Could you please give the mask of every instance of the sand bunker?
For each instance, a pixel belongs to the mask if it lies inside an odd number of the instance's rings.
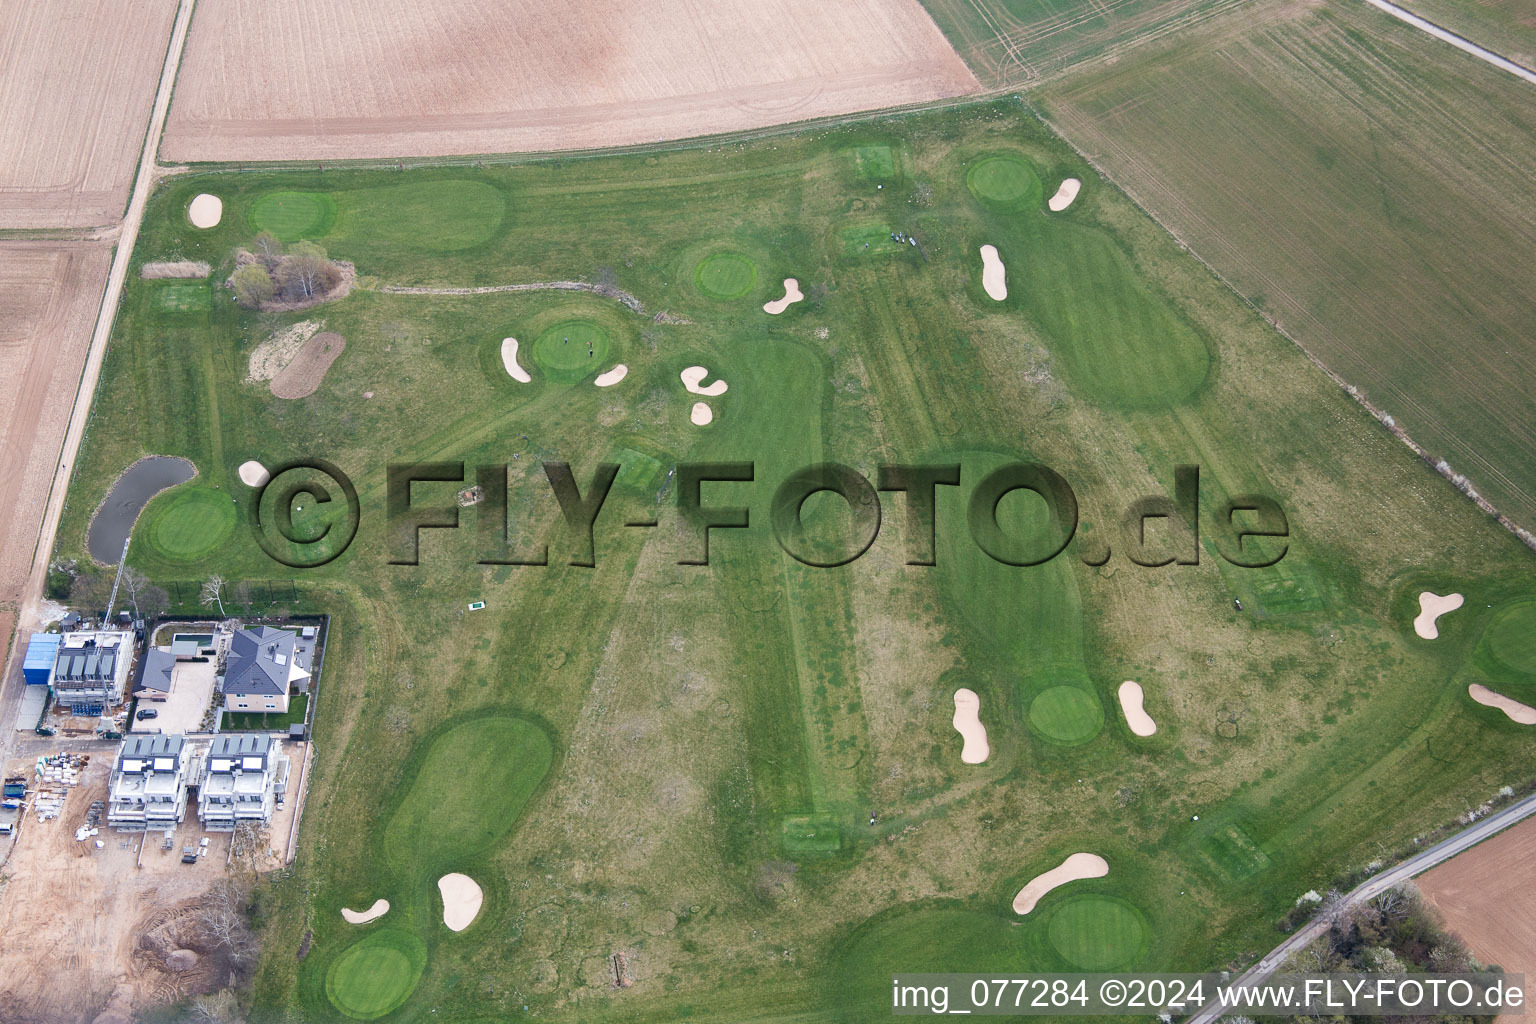
[[[1414,629],[1419,637],[1432,640],[1438,638],[1437,619],[1442,615],[1461,607],[1464,599],[1459,593],[1442,596],[1426,591],[1420,594],[1419,599],[1421,611],[1414,621]]]
[[[801,301],[804,297],[798,287],[798,281],[794,278],[787,278],[783,281],[785,292],[784,298],[769,301],[763,305],[764,311],[772,315],[779,315],[792,304]]]
[[[522,383],[531,383],[531,376],[517,362],[518,340],[510,337],[503,340],[501,347],[501,359],[506,372],[515,380]]]
[[[989,297],[996,301],[1003,301],[1007,296],[1005,277],[1005,268],[995,246],[989,244],[981,246],[980,251],[983,263],[983,287]]]
[[[594,383],[599,387],[607,387],[617,384],[625,378],[628,372],[627,365],[621,363],[596,377]]]
[[[219,197],[205,193],[196,196],[191,202],[188,209],[188,217],[195,227],[202,229],[208,229],[218,225],[222,216],[222,202]]]
[[[1054,212],[1059,212],[1069,207],[1076,198],[1081,187],[1080,179],[1073,178],[1067,178],[1061,184],[1056,192],[1048,202],[1049,209]]]
[[[238,474],[241,482],[250,487],[260,487],[270,479],[268,470],[258,461],[251,460],[242,463],[238,469]]]
[[[1153,735],[1157,732],[1156,722],[1145,712],[1143,704],[1144,698],[1143,689],[1136,681],[1124,681],[1119,688],[1118,693],[1120,705],[1129,727],[1135,735],[1145,737]]]
[[[680,376],[686,389],[691,393],[714,397],[724,394],[729,389],[725,381],[717,379],[714,383],[707,386],[700,386],[702,381],[710,375],[709,371],[704,366],[691,366],[681,371]]]
[[[982,764],[989,758],[990,749],[986,730],[979,717],[980,700],[978,695],[967,688],[959,688],[954,693],[955,710],[952,721],[953,727],[963,736],[962,762],[966,764]]]
[[[248,382],[272,381],[289,365],[300,350],[323,327],[323,321],[301,321],[264,341],[253,350],[248,359]]]
[[[444,904],[443,918],[445,926],[454,931],[462,931],[472,923],[482,907],[483,895],[481,888],[472,878],[459,873],[451,873],[439,878],[438,885]]]
[[[333,362],[341,355],[345,347],[345,339],[335,332],[325,332],[316,335],[303,345],[290,363],[269,383],[270,390],[275,397],[283,399],[296,399],[306,397],[317,390]]]
[[[390,908],[389,902],[385,899],[379,898],[366,912],[360,912],[345,908],[341,909],[341,914],[348,923],[355,924],[364,924],[383,916]]]
[[[711,407],[706,402],[696,402],[691,409],[690,418],[693,424],[701,426],[706,425],[712,422],[713,416]]]
[[[1515,723],[1526,725],[1536,725],[1536,709],[1491,690],[1484,686],[1475,683],[1468,686],[1469,695],[1480,704],[1500,710]]]
[[[1029,914],[1047,893],[1060,886],[1074,880],[1102,877],[1108,873],[1108,865],[1104,858],[1097,855],[1085,853],[1074,853],[1066,858],[1061,865],[1034,878],[1019,891],[1012,903],[1013,910],[1020,915]]]

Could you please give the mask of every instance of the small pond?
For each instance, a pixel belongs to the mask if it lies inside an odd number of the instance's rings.
[[[138,517],[150,500],[164,490],[192,479],[196,474],[196,467],[189,460],[177,457],[151,456],[140,460],[123,473],[98,509],[89,529],[87,543],[89,553],[98,563],[116,566],[123,552],[123,547]]]

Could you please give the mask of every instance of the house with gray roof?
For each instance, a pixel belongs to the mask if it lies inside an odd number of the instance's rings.
[[[194,781],[195,765],[191,747],[183,735],[130,735],[121,744],[109,781],[108,825],[120,831],[140,831],[173,828],[183,820],[187,808],[189,787]]]
[[[236,631],[231,639],[219,691],[225,696],[225,709],[232,711],[282,714],[288,712],[290,692],[306,692],[310,679],[314,640],[302,638],[293,630],[262,626]]]
[[[198,815],[205,829],[212,831],[232,831],[240,824],[249,823],[261,826],[270,824],[275,810],[284,801],[291,759],[283,755],[280,738],[261,733],[225,733],[214,737],[209,747],[201,782]]]
[[[145,653],[143,670],[139,684],[133,695],[140,700],[164,701],[169,694],[172,684],[173,673],[177,660],[174,654],[165,648],[151,648]]]

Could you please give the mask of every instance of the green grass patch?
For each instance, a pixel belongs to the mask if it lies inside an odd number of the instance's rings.
[[[344,950],[330,966],[325,979],[325,993],[337,1010],[354,1019],[371,1020],[384,1016],[401,1006],[415,989],[427,960],[426,946],[415,936],[393,928],[373,932]]]
[[[156,291],[155,300],[155,307],[163,312],[182,313],[206,312],[210,307],[211,297],[209,286],[205,283],[179,282],[160,285]]]
[[[709,297],[720,300],[730,300],[740,298],[750,293],[756,284],[757,268],[752,260],[738,253],[727,252],[714,254],[699,262],[694,271],[694,281],[700,292]]]
[[[1503,667],[1525,675],[1536,674],[1536,601],[1524,601],[1497,612],[1485,631],[1483,642],[1492,658]]]
[[[1039,178],[1028,164],[1014,157],[996,156],[983,159],[970,167],[966,175],[967,186],[977,198],[994,205],[1011,208],[1026,205],[1032,197],[1037,203],[1043,190]]]
[[[824,820],[819,820],[812,816],[795,815],[784,818],[781,829],[781,842],[786,853],[794,854],[835,852],[841,848],[841,831],[837,826]]]
[[[890,181],[896,177],[896,160],[892,147],[884,145],[857,146],[851,151],[855,170],[861,178],[883,182]]]
[[[550,768],[554,751],[543,729],[528,721],[509,716],[494,716],[468,720],[441,733],[409,768],[413,772],[404,795],[385,829],[384,844],[390,864],[413,875],[429,873],[451,862],[461,862],[482,853],[512,828],[525,804]]]
[[[893,228],[883,222],[857,224],[843,229],[838,233],[841,243],[842,251],[845,256],[862,256],[881,255],[906,251],[909,247],[908,243],[897,241],[891,237]]]
[[[149,542],[158,554],[172,561],[191,562],[201,559],[215,551],[231,537],[237,520],[235,506],[227,493],[204,487],[194,487],[173,493],[157,512],[150,524]]]
[[[1149,939],[1149,929],[1144,915],[1132,905],[1114,897],[1093,894],[1073,897],[1057,906],[1049,919],[1047,933],[1051,947],[1074,967],[1087,971],[1102,971],[1125,967],[1135,962],[1145,953]]]
[[[224,711],[222,728],[226,731],[277,731],[286,732],[290,725],[304,723],[309,698],[307,694],[290,696],[289,712],[282,714],[238,713]]]
[[[411,183],[350,190],[336,193],[338,212],[328,245],[334,245],[333,255],[364,258],[374,249],[428,252],[453,252],[479,246],[497,235],[506,214],[506,193],[483,181],[450,179],[423,183]]]
[[[550,378],[558,381],[573,382],[610,367],[611,338],[608,332],[597,323],[582,319],[572,319],[557,323],[539,334],[532,347],[531,357],[536,365]]]
[[[612,454],[611,461],[617,462],[621,468],[615,480],[615,486],[652,495],[664,479],[667,469],[660,460],[628,447],[621,446]]]
[[[1269,857],[1241,826],[1229,823],[1217,827],[1199,841],[1199,850],[1207,860],[1231,880],[1241,881],[1254,876],[1268,868],[1272,862]]]
[[[269,231],[281,241],[316,240],[328,234],[336,218],[337,201],[328,193],[281,190],[261,195],[251,206],[248,218],[254,231]]]
[[[1066,684],[1051,686],[1038,693],[1030,703],[1028,715],[1029,723],[1033,730],[1049,741],[1064,745],[1076,745],[1085,743],[1097,736],[1103,725],[1104,715],[1103,707],[1096,695],[1077,685]]]

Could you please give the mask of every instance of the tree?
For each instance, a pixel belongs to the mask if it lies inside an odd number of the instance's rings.
[[[255,237],[253,247],[256,255],[267,268],[275,267],[283,255],[281,243],[271,231],[263,231]]]
[[[240,305],[254,309],[271,300],[275,293],[275,287],[267,269],[259,263],[250,263],[238,268],[231,277],[231,282],[234,289],[236,300]]]
[[[141,617],[138,595],[146,589],[149,583],[148,577],[133,567],[125,565],[122,574],[121,581],[128,594],[129,601],[134,610],[134,617],[137,619]]]
[[[239,1015],[238,1005],[234,994],[231,990],[225,989],[211,994],[198,996],[193,999],[188,1009],[186,1020],[192,1024],[243,1024],[243,1018]]]
[[[222,591],[226,581],[221,575],[213,574],[204,582],[200,595],[200,603],[205,607],[217,604],[221,617],[225,617],[225,612],[222,603]]]
[[[242,973],[254,964],[259,952],[259,945],[250,928],[244,912],[244,905],[250,890],[248,881],[238,876],[224,878],[213,887],[198,904],[195,915],[196,924],[211,945],[226,958],[231,969],[237,973]]]
[[[293,298],[311,299],[317,292],[324,293],[328,270],[331,266],[322,247],[312,242],[299,242],[292,246],[277,268],[277,283],[285,294]]]
[[[146,620],[155,620],[169,608],[170,602],[169,594],[162,587],[151,585],[144,588],[138,595],[138,606]]]
[[[91,573],[77,576],[71,585],[69,593],[70,603],[78,609],[90,614],[99,614],[104,608],[111,591],[113,579],[111,574],[103,573]]]

